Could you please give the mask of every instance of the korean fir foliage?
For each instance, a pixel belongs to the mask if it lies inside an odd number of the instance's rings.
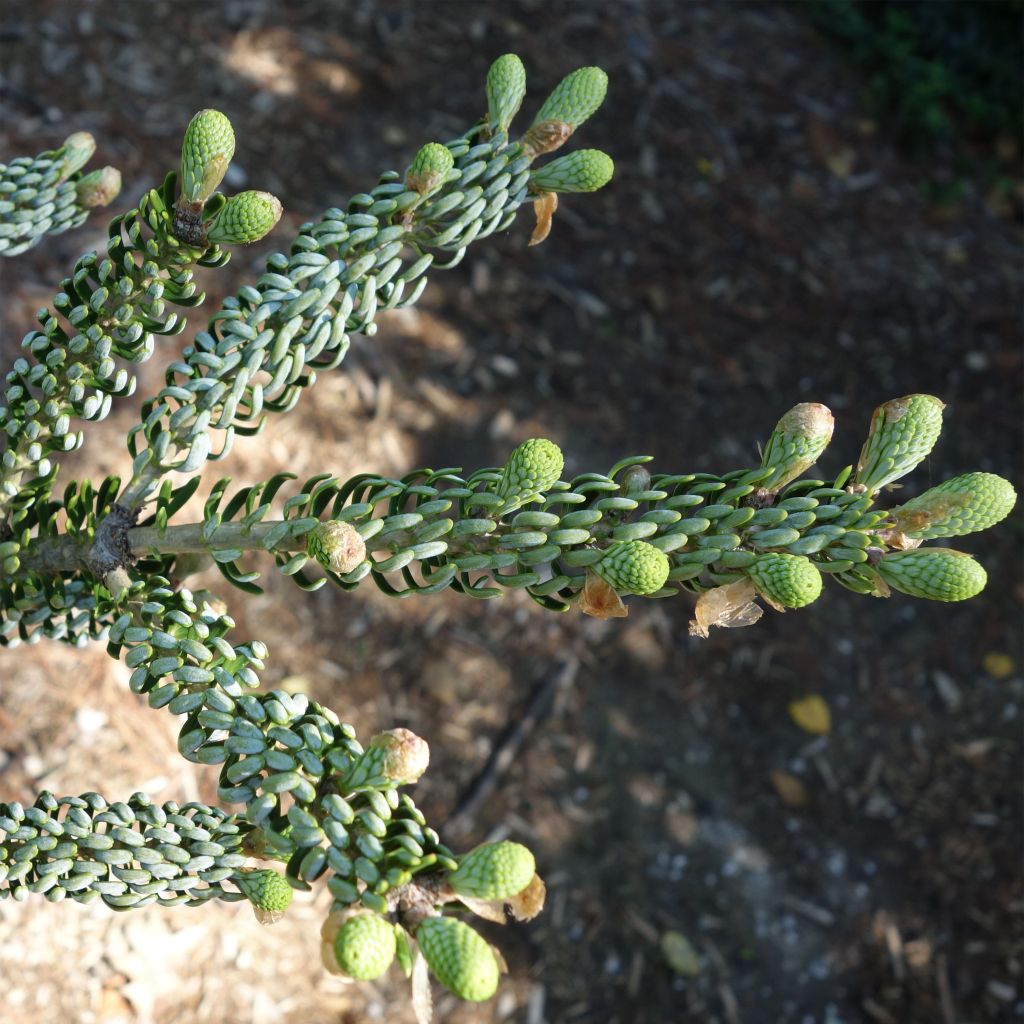
[[[217,110],[200,111],[186,130],[180,170],[112,223],[107,254],[81,258],[6,380],[0,521],[3,571],[0,641],[106,638],[111,655],[126,660],[133,693],[179,718],[178,749],[185,759],[218,768],[220,807],[154,805],[141,795],[112,804],[95,794],[0,805],[0,896],[101,901],[115,909],[245,899],[266,923],[287,914],[292,892],[325,883],[333,902],[320,934],[326,970],[357,980],[373,980],[398,963],[421,997],[427,971],[464,1000],[489,1000],[498,985],[501,958],[462,918],[471,912],[490,920],[530,919],[544,904],[533,853],[516,842],[490,843],[459,856],[447,847],[404,790],[429,768],[428,743],[406,729],[387,730],[363,745],[335,712],[300,695],[259,689],[267,651],[259,639],[241,640],[223,603],[186,582],[205,559],[239,590],[258,593],[261,551],[302,588],[376,586],[393,597],[450,590],[481,600],[522,589],[545,608],[622,616],[629,600],[695,593],[700,626],[748,621],[757,598],[781,610],[812,604],[826,574],[853,591],[884,596],[892,589],[943,601],[970,597],[984,585],[984,570],[968,556],[921,542],[973,532],[1002,520],[1016,500],[1011,485],[988,473],[968,473],[889,511],[875,506],[878,495],[927,456],[941,429],[942,404],[930,396],[912,395],[877,410],[859,460],[829,481],[804,478],[832,439],[832,414],[821,405],[801,404],[781,418],[759,464],[721,473],[654,473],[645,456],[624,457],[607,471],[566,476],[562,451],[548,438],[526,439],[497,467],[421,469],[396,480],[368,473],[343,481],[326,471],[298,485],[288,472],[237,490],[226,479],[212,485],[201,522],[179,521],[208,460],[226,453],[235,437],[257,433],[269,414],[289,412],[319,374],[339,367],[355,335],[374,335],[379,313],[416,302],[431,270],[455,266],[472,243],[508,226],[529,200],[538,218],[531,244],[548,234],[559,194],[593,191],[610,180],[613,162],[597,150],[578,149],[536,167],[537,160],[561,148],[601,105],[608,82],[600,68],[581,68],[560,83],[521,137],[510,131],[526,90],[520,59],[506,54],[487,74],[487,113],[459,139],[423,145],[402,174],[386,172],[375,187],[302,226],[287,251],[269,256],[264,274],[226,300],[178,359],[130,432],[131,478],[73,482],[58,496],[53,457],[82,443],[75,421],[100,419],[136,382],[125,366],[153,355],[157,338],[182,329],[182,310],[199,304],[191,268],[225,263],[223,246],[255,240],[275,226],[281,205],[266,193],[216,194],[234,150],[232,126]]]

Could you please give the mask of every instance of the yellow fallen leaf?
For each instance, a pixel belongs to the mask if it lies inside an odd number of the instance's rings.
[[[816,735],[824,735],[831,732],[831,715],[829,707],[823,698],[818,695],[810,695],[804,698],[790,703],[788,708],[791,718],[798,727],[807,732]]]
[[[987,674],[997,680],[1003,680],[1011,676],[1015,669],[1014,660],[1007,654],[1000,652],[990,652],[983,657],[983,667]]]

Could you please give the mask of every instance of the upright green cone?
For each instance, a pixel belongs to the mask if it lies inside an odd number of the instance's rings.
[[[281,217],[282,209],[280,201],[269,193],[258,191],[246,191],[228,199],[215,218],[207,227],[207,239],[212,244],[249,244],[262,238],[272,230]]]
[[[921,540],[960,536],[986,529],[999,522],[1007,516],[1016,503],[1016,492],[1010,482],[994,474],[981,472],[972,472],[952,479],[932,488],[892,512],[897,529],[908,537]]]
[[[424,145],[416,154],[406,174],[405,184],[408,189],[425,196],[439,188],[445,181],[454,164],[454,159],[448,148],[441,144],[435,142]]]
[[[549,489],[559,480],[564,466],[564,459],[560,448],[548,439],[537,438],[524,441],[514,450],[502,471],[502,475],[494,491],[508,506],[515,507],[532,499],[540,493]]]
[[[339,966],[344,973],[355,980],[364,981],[374,980],[385,973],[395,958],[396,950],[396,935],[394,927],[375,913],[360,913],[346,921],[335,938],[334,947],[335,956]]]
[[[505,132],[521,106],[526,90],[526,75],[525,68],[520,58],[516,54],[510,53],[497,58],[490,67],[486,81],[486,91],[489,121],[495,130]]]
[[[258,911],[274,914],[283,913],[291,904],[293,892],[286,879],[275,871],[268,869],[262,869],[253,871],[242,871],[231,879]]]
[[[758,591],[769,599],[786,608],[796,609],[810,604],[820,596],[823,583],[820,571],[807,557],[785,553],[769,552],[758,556],[746,571]]]
[[[584,149],[563,156],[532,172],[530,176],[531,189],[535,192],[577,193],[593,192],[601,188],[611,180],[614,172],[614,164],[611,158],[600,150]]]
[[[448,876],[448,882],[457,894],[487,900],[507,899],[517,895],[530,884],[536,872],[534,856],[528,848],[515,842],[503,841],[479,846],[460,859],[459,868]]]
[[[461,999],[475,1002],[487,1000],[495,994],[499,979],[499,967],[492,951],[484,939],[464,922],[448,917],[430,917],[423,921],[416,930],[415,937],[430,969],[442,984]]]
[[[668,557],[661,550],[646,542],[635,540],[617,543],[611,546],[593,567],[597,574],[618,592],[639,595],[647,595],[655,593],[665,585],[670,568]]]
[[[222,113],[214,109],[204,109],[194,116],[187,127],[182,148],[181,179],[182,196],[189,202],[202,203],[212,195],[223,179],[234,153],[235,139],[230,120]]]
[[[869,435],[861,452],[853,482],[871,494],[910,472],[929,455],[941,432],[943,403],[932,395],[914,394],[887,402],[875,409],[869,429]]]
[[[882,578],[892,588],[912,596],[944,602],[954,602],[970,599],[982,591],[987,583],[987,575],[983,567],[966,553],[944,548],[923,548],[908,551],[888,553],[874,566]]]
[[[801,475],[819,460],[831,440],[834,427],[834,417],[827,407],[818,403],[801,403],[791,409],[779,420],[766,445],[762,459],[762,468],[772,469],[774,473],[763,482],[762,486],[772,492],[777,491]]]
[[[549,121],[561,121],[576,129],[598,110],[605,99],[608,83],[607,74],[599,67],[583,67],[572,72],[557,85],[539,110],[534,120],[534,125]]]

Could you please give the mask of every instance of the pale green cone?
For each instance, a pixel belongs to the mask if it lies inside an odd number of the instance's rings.
[[[493,997],[499,980],[499,967],[492,951],[486,941],[470,927],[461,921],[448,917],[431,917],[423,921],[416,930],[415,937],[430,969],[442,984],[457,996],[468,1001],[483,1001]]]
[[[546,491],[558,481],[564,466],[564,459],[560,448],[548,439],[536,438],[523,441],[512,453],[495,488],[495,493],[507,504],[520,504],[533,498],[540,492]]]
[[[96,147],[95,139],[90,133],[82,131],[74,133],[65,139],[61,149],[63,160],[63,179],[67,178],[85,166],[95,151]]]
[[[182,147],[181,178],[182,193],[187,202],[202,203],[212,195],[223,179],[235,150],[235,140],[231,123],[222,112],[212,109],[205,109],[198,112],[191,120],[186,130]]]
[[[820,596],[822,589],[822,575],[808,557],[783,553],[770,552],[758,556],[754,563],[745,570],[759,592],[772,601],[786,608],[800,608],[810,604]]]
[[[534,120],[534,125],[549,121],[561,121],[576,129],[597,111],[605,98],[608,82],[607,74],[599,67],[583,67],[572,72],[557,85],[539,110]]]
[[[526,91],[526,72],[521,60],[516,54],[510,53],[497,58],[489,69],[486,81],[486,92],[490,124],[498,131],[507,131],[511,122],[520,108]]]
[[[416,154],[406,174],[405,184],[408,189],[424,196],[432,192],[442,185],[454,165],[454,159],[451,152],[444,145],[435,142],[424,145]]]
[[[429,747],[427,742],[408,729],[397,728],[375,735],[371,740],[368,748],[338,780],[338,789],[343,792],[351,792],[360,789],[378,788],[413,783],[421,777],[429,765]]]
[[[869,435],[861,452],[853,482],[871,493],[909,473],[931,452],[941,432],[944,403],[930,395],[915,394],[886,402],[875,410],[869,429]]]
[[[120,192],[122,183],[121,173],[118,169],[111,166],[105,166],[81,177],[75,183],[76,200],[78,205],[87,209],[105,206],[114,200]]]
[[[528,886],[536,872],[535,859],[530,850],[521,844],[508,841],[480,845],[459,860],[459,868],[448,876],[448,882],[457,894],[487,900],[506,899],[516,895]]]
[[[973,472],[956,477],[932,488],[892,512],[897,529],[908,537],[921,540],[960,536],[986,529],[1004,519],[1012,509],[1016,501],[1016,492],[1010,482],[994,474],[979,472]]]
[[[213,221],[207,226],[206,237],[210,244],[248,244],[259,240],[272,230],[282,215],[282,206],[278,199],[269,193],[257,191],[246,191],[228,199]]]
[[[355,527],[349,523],[337,520],[328,520],[318,524],[307,536],[307,553],[326,569],[338,574],[344,574],[352,571],[366,559],[365,543]]]
[[[334,943],[335,956],[339,966],[344,973],[355,980],[364,981],[374,980],[386,972],[394,959],[396,952],[396,937],[394,927],[377,914],[363,913],[350,918],[339,930]]]
[[[593,567],[597,574],[618,592],[642,595],[655,593],[666,584],[670,567],[668,559],[664,552],[643,541],[633,540],[612,545]]]
[[[232,880],[257,910],[273,913],[280,913],[286,910],[291,904],[293,892],[286,879],[276,871],[268,869],[242,872],[232,877]]]
[[[563,156],[532,172],[530,176],[531,189],[535,192],[576,193],[596,191],[608,183],[614,174],[614,164],[611,158],[601,150],[583,149]]]
[[[945,548],[920,548],[915,550],[889,553],[874,566],[884,581],[894,589],[913,596],[937,601],[952,602],[970,599],[982,591],[987,583],[987,575],[983,567],[968,554]]]
[[[831,440],[834,427],[834,417],[827,407],[818,403],[801,403],[789,410],[779,421],[768,440],[762,459],[762,468],[772,468],[774,473],[760,485],[771,491],[776,491],[800,476],[817,462]]]

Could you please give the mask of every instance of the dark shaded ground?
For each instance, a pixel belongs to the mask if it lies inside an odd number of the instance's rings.
[[[196,108],[216,105],[233,119],[239,139],[234,182],[278,193],[289,212],[271,242],[280,249],[302,219],[368,185],[383,166],[403,167],[421,141],[457,134],[478,115],[488,61],[513,48],[530,70],[529,110],[572,67],[596,62],[610,73],[610,100],[579,138],[614,155],[617,178],[599,195],[565,199],[548,242],[527,250],[528,212],[507,236],[474,246],[461,268],[435,278],[424,301],[429,318],[395,318],[342,367],[358,387],[304,406],[287,430],[276,424],[262,458],[307,448],[325,435],[350,447],[353,466],[403,472],[416,464],[497,464],[516,440],[543,432],[564,446],[571,472],[605,468],[625,453],[648,451],[666,471],[724,471],[752,463],[777,416],[799,400],[825,401],[838,417],[826,474],[855,459],[873,406],[912,391],[932,391],[948,403],[947,436],[904,494],[972,469],[992,470],[1021,483],[1021,234],[976,195],[940,213],[919,196],[920,173],[858,104],[858,81],[790,5],[729,3],[320,3],[8,3],[0,26],[4,154],[38,151],[83,128],[100,138],[100,157],[123,168],[126,203],[171,166],[182,129]],[[813,608],[699,641],[687,637],[688,600],[635,607],[625,623],[551,617],[516,599],[470,608],[453,595],[392,605],[331,592],[302,597],[271,579],[268,600],[232,604],[242,632],[267,638],[274,655],[267,682],[306,675],[314,692],[366,730],[403,721],[431,740],[435,763],[417,798],[439,826],[556,655],[579,659],[579,674],[459,844],[467,847],[501,825],[534,845],[551,891],[546,914],[501,936],[519,1001],[502,1020],[639,1024],[670,1021],[819,1024],[1009,1021],[1024,1018],[1021,864],[1021,528],[1020,517],[961,543],[990,568],[988,591],[966,607],[932,606],[899,596],[881,603],[831,588]],[[0,314],[7,358],[77,251],[99,239],[100,221],[1,267],[8,304]],[[818,692],[832,707],[833,734],[817,739],[799,731],[785,711],[790,700]],[[673,975],[657,948],[666,930],[684,932],[702,956],[697,977]],[[116,434],[131,423],[131,400],[85,463],[96,472],[126,465]],[[253,276],[257,258],[244,252],[210,284],[215,298]],[[803,782],[807,803],[787,807],[769,778],[779,770]],[[230,468],[239,481],[268,468],[241,455]],[[441,1019],[494,1020],[488,1007]],[[3,658],[3,677],[17,679],[17,654]],[[1006,672],[995,671],[992,653],[1010,656]]]

